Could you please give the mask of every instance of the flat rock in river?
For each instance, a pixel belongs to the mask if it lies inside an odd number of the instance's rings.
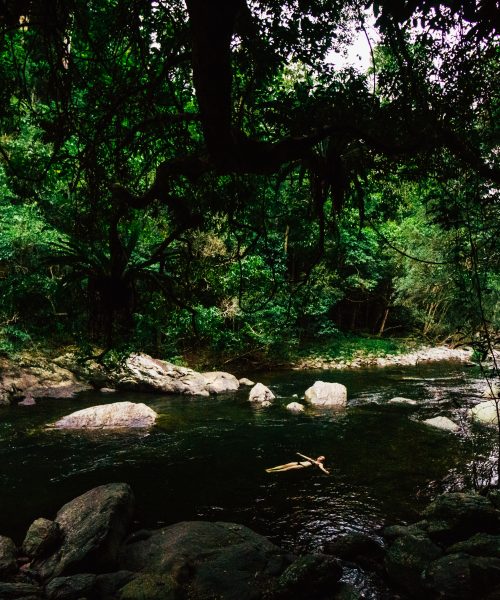
[[[152,427],[155,423],[158,414],[149,407],[142,403],[122,402],[115,403],[91,407],[77,411],[60,419],[52,425],[58,429],[92,429],[147,428]]]
[[[455,432],[459,430],[459,426],[450,419],[446,417],[442,416],[439,416],[432,418],[421,421],[425,424],[432,427],[446,431]]]
[[[410,405],[411,406],[417,405],[417,401],[415,400],[403,397],[394,397],[388,401],[388,404],[406,405]]]

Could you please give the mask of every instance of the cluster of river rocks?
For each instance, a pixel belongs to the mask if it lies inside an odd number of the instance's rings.
[[[488,495],[456,493],[440,495],[425,510],[420,521],[411,525],[395,525],[387,527],[375,537],[364,533],[344,534],[327,541],[316,553],[299,556],[283,550],[261,535],[244,526],[232,523],[197,521],[175,523],[160,529],[131,531],[134,511],[134,496],[126,483],[110,483],[91,490],[64,505],[52,521],[42,516],[33,522],[19,547],[9,538],[0,535],[0,599],[9,600],[204,600],[310,599],[351,600],[363,597],[353,585],[342,581],[344,570],[357,569],[377,578],[387,590],[385,598],[452,599],[494,600],[500,597],[500,496],[497,491]]]
[[[38,363],[10,365],[2,370],[0,377],[0,404],[17,403],[27,405],[35,404],[37,397],[67,397],[85,389],[98,389],[108,394],[118,390],[204,396],[232,393],[244,386],[250,386],[249,400],[257,406],[264,408],[272,405],[275,397],[272,391],[261,383],[255,383],[246,378],[238,379],[234,375],[220,371],[199,373],[191,369],[153,358],[145,354],[133,353],[111,368],[90,360],[82,364],[75,360],[74,355],[68,354],[49,362],[44,359]],[[85,409],[61,419],[55,426],[63,428],[110,428],[149,427],[154,424],[158,415],[142,403],[119,402]],[[344,408],[347,404],[347,389],[340,383],[316,381],[304,394],[304,403],[294,401],[285,406],[289,411],[296,413],[304,412],[307,405],[323,407]],[[486,398],[468,412],[472,421],[495,426],[498,422],[498,388],[494,386],[486,392]],[[443,414],[423,421],[427,425],[451,432],[458,432],[461,426]],[[417,406],[417,400],[401,397],[390,399],[389,404]],[[467,355],[463,350],[451,351],[456,359],[464,359]],[[436,349],[436,357],[449,356],[449,350]]]
[[[80,361],[74,353],[68,353],[51,360],[43,355],[30,354],[13,361],[0,358],[0,405],[22,401],[28,404],[38,397],[68,397],[83,389],[112,389],[205,396],[237,390],[240,384],[248,384],[248,379],[239,380],[229,373],[219,372],[202,373],[139,353],[134,353],[109,367],[94,360]],[[382,357],[366,356],[348,361],[327,361],[320,359],[305,359],[294,368],[312,368],[333,369],[414,365],[418,363],[447,360],[470,362],[471,350],[439,347],[426,348],[406,354]]]
[[[34,600],[157,600],[234,598],[240,600],[269,597],[284,598],[305,598],[307,590],[320,599],[324,591],[336,585],[343,570],[338,559],[322,554],[298,557],[282,550],[264,537],[241,525],[222,522],[182,522],[156,530],[130,531],[134,509],[133,492],[126,483],[113,483],[95,488],[71,501],[60,509],[54,520],[39,518],[32,523],[19,549],[9,538],[0,536],[0,599]]]

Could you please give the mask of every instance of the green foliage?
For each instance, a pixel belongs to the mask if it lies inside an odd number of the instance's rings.
[[[412,342],[407,339],[387,339],[371,337],[362,337],[338,332],[323,340],[305,345],[298,353],[299,356],[310,359],[317,358],[328,361],[340,361],[349,362],[356,358],[379,357],[383,357],[389,355],[397,355],[408,351],[413,346]]]
[[[285,357],[303,345],[317,345],[328,358],[399,351],[399,344],[379,337],[349,338],[342,330],[381,335],[388,331],[444,338],[457,331],[470,339],[479,331],[500,329],[498,198],[493,183],[498,144],[497,54],[490,27],[471,27],[451,6],[438,19],[422,13],[422,27],[414,31],[404,12],[418,9],[419,2],[407,3],[402,14],[382,1],[376,5],[380,38],[369,73],[333,64],[332,52],[345,53],[362,16],[357,2],[262,2],[258,9],[252,3],[232,44],[227,103],[232,127],[229,138],[244,141],[232,166],[211,154],[202,90],[214,82],[192,81],[190,18],[183,2],[76,2],[33,20],[2,27],[0,111],[0,351],[11,352],[39,337],[101,345],[123,353],[135,349],[171,358],[205,347],[225,358],[256,353]],[[264,158],[291,142],[304,144],[304,149],[277,165],[246,169],[246,152],[257,146]]]

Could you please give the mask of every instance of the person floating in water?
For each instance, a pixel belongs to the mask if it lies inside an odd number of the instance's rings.
[[[301,461],[296,461],[288,463],[274,467],[266,469],[266,472],[271,473],[282,472],[290,470],[306,468],[312,466],[316,466],[325,473],[329,475],[329,471],[322,465],[325,460],[325,456],[320,456],[316,459],[313,459],[302,454],[297,452],[297,455],[307,460]]]

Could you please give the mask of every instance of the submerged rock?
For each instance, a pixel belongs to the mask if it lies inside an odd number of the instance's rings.
[[[128,428],[148,428],[154,425],[158,415],[154,410],[142,403],[122,402],[91,407],[77,411],[62,418],[53,424],[53,427],[57,429],[95,429]]]
[[[456,432],[461,428],[450,419],[446,417],[442,416],[438,416],[436,417],[424,420],[421,422],[429,426],[440,429],[445,431]]]
[[[38,571],[43,579],[79,572],[101,572],[115,568],[120,545],[126,535],[132,516],[134,500],[130,487],[123,483],[112,483],[95,488],[69,502],[60,509],[55,519],[63,534],[63,539],[59,548],[46,559],[34,562],[33,568]]]
[[[254,386],[255,384],[253,381],[247,378],[240,378],[239,380],[239,384],[242,386]]]
[[[500,412],[500,406],[497,400],[488,400],[480,403],[471,409],[471,415],[473,420],[485,425],[489,425],[498,426],[498,418],[497,405]]]
[[[205,378],[206,384],[206,390],[211,394],[219,394],[238,390],[239,386],[239,382],[235,376],[229,373],[217,371],[215,372],[206,372],[201,374]]]
[[[287,405],[286,404],[286,409],[292,412],[297,413],[301,413],[305,411],[305,406],[297,402],[292,402]]]
[[[367,534],[359,532],[354,532],[339,536],[325,544],[324,552],[339,558],[372,568],[382,562],[385,555],[385,551],[379,542],[375,539]]]
[[[19,406],[32,406],[36,405],[36,403],[35,399],[31,393],[32,392],[28,392],[25,396],[23,400],[19,402],[18,403]]]
[[[261,383],[257,383],[250,391],[249,396],[249,401],[262,403],[267,402],[272,402],[275,398],[275,396],[270,389]]]
[[[347,389],[343,384],[317,381],[311,387],[307,389],[304,396],[304,400],[316,406],[344,407],[347,403]]]
[[[487,398],[496,399],[494,398],[499,399],[500,397],[500,384],[493,383],[490,385],[486,386],[485,391],[484,389],[483,397]]]
[[[409,405],[413,406],[418,404],[416,400],[411,399],[403,397],[394,397],[388,401],[388,404],[392,404]]]

